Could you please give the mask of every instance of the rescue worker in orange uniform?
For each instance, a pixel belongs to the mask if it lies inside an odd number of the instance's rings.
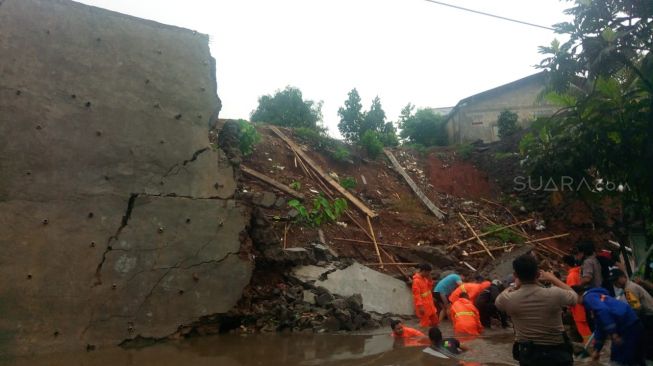
[[[587,320],[585,307],[581,304],[570,305],[570,311],[579,334],[583,339],[583,343],[587,343],[592,333]],[[571,287],[580,285],[582,281],[581,276],[581,267],[578,265],[575,257],[571,255],[567,255],[563,257],[563,262],[567,267],[568,274],[566,280],[566,284]]]
[[[392,331],[392,336],[396,338],[426,338],[425,334],[420,331],[416,329],[405,326],[403,324],[400,320],[392,320],[390,324]]]
[[[467,293],[461,293],[458,299],[451,304],[450,317],[453,323],[454,331],[455,335],[466,335],[477,336],[481,334],[483,327],[480,321],[480,316],[479,312],[472,302],[471,302]]]
[[[488,281],[482,281],[472,283],[463,283],[450,295],[449,300],[452,304],[457,301],[463,291],[468,294],[469,299],[473,304],[482,291],[490,287],[492,282]]]
[[[431,273],[432,269],[431,265],[425,263],[419,265],[419,272],[415,273],[413,277],[412,290],[416,316],[420,318],[420,326],[426,328],[438,325],[439,321],[432,294],[433,284],[434,282],[431,277]]]

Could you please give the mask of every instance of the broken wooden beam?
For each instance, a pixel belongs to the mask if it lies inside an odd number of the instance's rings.
[[[394,168],[404,179],[411,188],[415,194],[419,197],[422,202],[437,218],[442,219],[445,217],[445,213],[435,206],[431,201],[422,191],[415,183],[412,179],[406,172],[400,164],[392,153],[387,149],[383,149],[385,154],[391,162]]]
[[[560,234],[552,236],[526,241],[526,243],[535,243],[552,239],[555,239],[565,237],[569,235],[570,235],[570,233],[566,233],[564,234]]]
[[[262,181],[290,195],[302,201],[305,198],[303,194],[294,190],[287,186],[259,172],[245,166],[241,164],[240,169],[246,174]]]
[[[377,213],[369,208],[362,202],[354,196],[327,174],[309,157],[289,138],[274,126],[268,127],[280,138],[302,159],[320,176],[330,185],[352,203],[360,210],[369,217],[373,218],[378,216]]]
[[[493,259],[495,259],[495,258],[491,252],[479,236],[477,235],[475,231],[467,221],[461,213],[459,213],[460,218],[462,219],[467,227],[472,233],[475,237],[477,241],[485,250],[489,256]]]

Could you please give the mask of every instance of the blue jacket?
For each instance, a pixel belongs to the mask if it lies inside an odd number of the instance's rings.
[[[592,288],[586,292],[583,298],[583,303],[586,309],[594,314],[595,328],[594,336],[596,349],[600,350],[606,337],[615,333],[622,336],[632,326],[638,322],[638,318],[636,314],[629,305],[610,296],[607,290],[603,288]]]

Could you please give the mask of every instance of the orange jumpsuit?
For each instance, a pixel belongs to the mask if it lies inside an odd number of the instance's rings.
[[[412,290],[416,315],[420,318],[420,327],[426,327],[437,326],[439,322],[439,319],[436,308],[434,304],[432,293],[433,285],[433,279],[422,277],[420,273],[416,273],[413,277]]]
[[[464,283],[459,286],[453,291],[449,297],[449,300],[452,304],[458,300],[460,295],[464,289],[468,295],[471,302],[473,304],[482,291],[486,289],[491,286],[491,281],[484,281],[481,283]]]
[[[586,314],[584,306],[581,304],[576,304],[569,307],[572,314],[578,333],[585,339],[592,334],[586,318]],[[581,266],[569,268],[569,272],[566,280],[566,284],[570,286],[581,285]]]
[[[450,316],[452,320],[454,328],[454,333],[457,335],[468,335],[479,336],[483,329],[480,320],[480,316],[479,312],[472,302],[468,299],[460,298],[451,305]]]

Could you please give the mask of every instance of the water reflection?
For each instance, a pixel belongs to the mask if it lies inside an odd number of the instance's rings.
[[[424,346],[409,347],[395,343],[388,329],[381,329],[373,333],[352,335],[308,334],[272,334],[208,336],[175,342],[170,342],[140,349],[129,349],[111,348],[88,352],[49,355],[17,360],[8,364],[19,366],[107,366],[111,365],[158,366],[187,365],[210,366],[296,365],[300,366],[327,365],[456,365],[457,361],[436,358],[422,352]],[[471,350],[461,357],[471,366],[482,360],[483,364],[512,365],[516,364],[511,357],[512,331],[492,329],[481,337],[468,343]],[[450,325],[445,323],[442,328],[445,337],[452,335]]]

